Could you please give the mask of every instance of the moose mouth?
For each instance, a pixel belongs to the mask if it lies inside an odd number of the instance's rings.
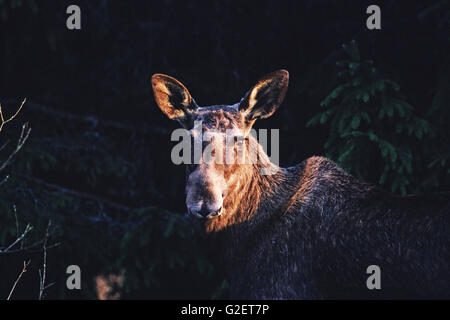
[[[189,214],[199,219],[205,220],[212,219],[221,215],[223,211],[221,207],[219,210],[210,213],[206,215],[203,215],[197,212],[193,211],[192,212],[189,208],[187,209]]]

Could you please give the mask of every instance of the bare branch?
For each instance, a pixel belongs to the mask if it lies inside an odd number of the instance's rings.
[[[22,131],[15,149],[9,156],[1,165],[0,167],[0,171],[1,171],[7,166],[10,164],[13,158],[20,150],[21,149],[28,138],[31,131],[31,128],[28,127],[28,123],[25,123],[22,127]]]
[[[9,178],[9,175],[6,175],[4,179],[0,181],[0,185],[1,185],[7,182]]]
[[[44,242],[43,247],[43,270],[41,273],[41,269],[39,269],[40,283],[39,298],[37,299],[42,300],[44,293],[45,289],[49,287],[50,286],[45,286],[46,277],[47,257],[47,243],[49,234],[49,230],[51,226],[51,220],[49,220],[47,228]]]
[[[1,103],[0,106],[0,121],[1,119],[0,128],[0,133],[2,130],[4,125],[14,119],[18,114],[21,110],[26,101],[26,97],[22,102],[20,106],[16,112],[16,113],[6,120],[5,120],[3,115]]]
[[[7,300],[10,300],[11,297],[17,284],[20,280],[24,272],[25,273],[27,270],[27,268],[31,261],[30,259],[28,262],[25,262],[24,260],[24,265],[22,270],[18,277],[14,283],[14,284],[7,298]]]
[[[22,241],[28,232],[29,232],[34,228],[30,225],[28,223],[24,231],[21,236],[17,238],[14,242],[5,249],[4,250],[0,250],[0,254],[5,253],[6,253],[18,243]]]
[[[17,214],[16,206],[14,203],[13,208],[15,218],[16,226],[16,237],[19,237],[19,224]]]
[[[38,253],[43,251],[43,248],[38,249],[34,250],[29,250],[35,248],[40,245],[44,242],[44,239],[42,239],[32,244],[19,249],[15,249],[7,251],[5,254],[12,254],[21,252],[34,253]],[[47,246],[47,250],[58,246],[62,243],[58,242]]]
[[[28,138],[31,130],[31,128],[28,128],[28,124],[26,122],[22,127],[21,134],[15,149],[9,156],[0,166],[0,171],[10,164],[13,158],[19,151],[22,147],[25,142]],[[0,105],[0,132],[2,131],[5,124],[13,120],[18,114],[21,110],[26,101],[26,97],[22,102],[16,113],[9,118],[5,120],[4,117],[1,104]],[[4,179],[0,181],[0,186],[7,181],[9,177],[9,174]],[[0,149],[1,151],[5,148],[9,141],[7,141]]]

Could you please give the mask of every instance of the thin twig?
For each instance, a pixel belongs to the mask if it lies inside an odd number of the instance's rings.
[[[19,224],[17,214],[16,205],[13,205],[13,209],[15,218],[16,226],[16,237],[20,236],[19,235]]]
[[[0,121],[1,119],[0,128],[0,133],[2,130],[4,125],[14,119],[18,114],[21,110],[26,101],[26,97],[22,102],[20,106],[14,115],[9,118],[6,120],[5,120],[3,115],[1,103],[0,106]]]
[[[2,150],[8,145],[9,141],[10,140],[6,141],[0,148],[0,152]]]
[[[29,128],[26,122],[22,127],[22,131],[15,149],[1,165],[0,170],[1,172],[5,167],[9,165],[12,159],[19,151],[28,138],[31,130],[31,128]],[[26,97],[22,102],[16,113],[9,118],[5,120],[4,117],[1,104],[0,105],[0,132],[2,131],[5,124],[11,121],[18,115],[26,101]],[[0,183],[0,185],[4,183],[8,180],[9,176],[6,176]],[[0,149],[1,150],[8,144],[8,140]]]
[[[9,178],[9,175],[6,175],[4,179],[0,181],[0,185],[1,185],[7,182]]]
[[[17,238],[14,242],[5,249],[4,250],[0,250],[0,254],[2,253],[6,253],[18,243],[23,240],[27,233],[31,231],[34,228],[29,224],[28,223],[24,231],[21,236]]]
[[[25,247],[18,249],[13,249],[3,253],[6,254],[13,254],[22,252],[26,252],[31,254],[34,253],[38,253],[43,251],[43,249],[42,248],[34,250],[30,250],[42,244],[44,240],[41,240]],[[58,242],[47,246],[47,250],[62,245],[60,244],[62,243]]]
[[[16,236],[18,239],[19,235],[19,224],[17,214],[16,206],[14,203],[13,208],[14,213],[16,228]],[[21,250],[23,247],[23,242],[21,242]]]
[[[31,131],[31,128],[28,127],[28,123],[25,123],[22,127],[22,131],[15,149],[9,156],[2,164],[0,167],[0,171],[1,171],[8,165],[9,165],[12,159],[19,151],[28,138]]]
[[[20,280],[24,272],[25,273],[27,270],[27,266],[30,264],[31,260],[30,260],[27,262],[24,261],[24,266],[21,272],[15,282],[7,298],[7,300],[11,300],[10,299],[15,288],[17,284]]]
[[[51,226],[51,220],[49,220],[47,228],[44,242],[43,247],[43,270],[41,274],[41,269],[39,269],[40,284],[39,299],[40,300],[42,300],[45,289],[49,287],[47,286],[46,288],[45,283],[46,279],[47,255],[47,242],[49,234],[49,230]]]

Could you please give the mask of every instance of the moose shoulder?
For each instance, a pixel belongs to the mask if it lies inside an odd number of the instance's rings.
[[[360,181],[348,174],[331,161],[322,157],[311,157],[294,167],[280,168],[271,162],[250,132],[255,120],[271,116],[282,102],[288,86],[288,71],[280,70],[263,77],[237,104],[199,107],[186,88],[174,78],[156,73],[151,80],[157,104],[168,117],[178,121],[194,139],[199,139],[193,125],[200,123],[202,130],[209,138],[200,142],[201,146],[213,151],[213,160],[220,156],[234,161],[212,161],[202,152],[196,161],[186,165],[186,204],[189,215],[211,253],[218,257],[226,267],[230,283],[230,297],[235,298],[304,299],[349,298],[450,298],[450,193],[421,196],[396,196],[385,192],[372,185]],[[379,265],[381,272],[381,290],[369,290],[365,283],[369,275],[365,272],[370,265]],[[230,130],[241,139],[229,144],[224,143]],[[271,174],[261,174],[261,169],[270,169]],[[252,161],[252,151],[256,152],[256,161]],[[240,155],[244,161],[236,161]]]

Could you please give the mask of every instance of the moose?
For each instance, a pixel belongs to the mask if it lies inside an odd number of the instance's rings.
[[[401,196],[389,193],[374,185],[361,181],[347,173],[331,160],[317,156],[310,157],[293,167],[282,168],[272,163],[263,148],[257,148],[257,161],[224,163],[208,161],[202,156],[198,162],[186,164],[186,197],[187,215],[192,221],[194,229],[210,254],[225,268],[229,282],[229,296],[235,299],[418,299],[450,298],[450,193]],[[254,136],[249,133],[256,120],[270,117],[282,103],[288,87],[289,73],[285,70],[279,70],[262,77],[235,105],[198,106],[184,85],[172,77],[155,73],[151,79],[154,96],[158,106],[167,117],[177,121],[192,135],[194,122],[201,122],[203,132],[212,132],[213,138],[201,143],[212,148],[215,155],[225,152],[224,144],[220,142],[229,128],[240,133],[243,149],[258,145]],[[368,284],[371,274],[367,272],[370,265],[379,267],[380,286],[372,289]],[[273,168],[272,174],[261,174],[261,168]],[[239,141],[235,141],[234,149],[239,148]]]

